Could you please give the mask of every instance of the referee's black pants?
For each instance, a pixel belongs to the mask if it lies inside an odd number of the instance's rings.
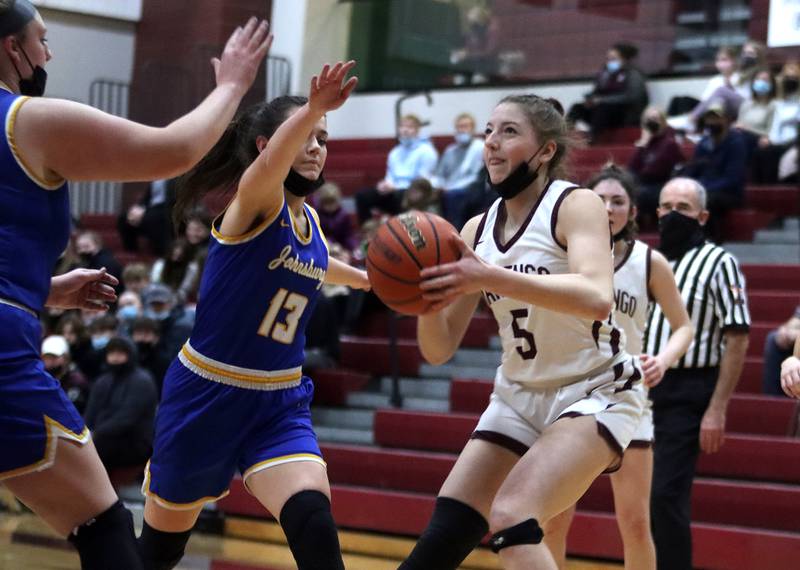
[[[718,374],[718,368],[700,368],[696,369],[672,369],[667,371],[661,383],[649,391],[653,404],[653,415],[655,431],[653,480],[651,495],[651,515],[653,535],[656,548],[658,570],[692,570],[691,509],[691,493],[696,464],[699,453],[699,437],[700,425],[714,389]]]

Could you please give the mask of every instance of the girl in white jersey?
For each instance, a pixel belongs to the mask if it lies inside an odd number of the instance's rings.
[[[644,384],[648,387],[659,384],[665,371],[687,351],[694,335],[693,327],[676,285],[673,273],[666,259],[642,242],[634,239],[636,228],[635,184],[630,174],[615,166],[608,166],[586,184],[604,200],[614,241],[615,274],[614,278],[615,316],[617,322],[625,331],[627,352],[639,355],[642,350],[649,304],[652,299],[660,305],[668,319],[673,332],[663,351],[656,355],[641,354]],[[655,548],[650,529],[650,494],[653,459],[652,449],[653,435],[652,410],[648,405],[619,470],[611,475],[617,519],[623,541],[625,568],[629,570],[656,570]],[[545,540],[560,568],[565,568],[566,538],[575,510],[574,505],[545,525]]]
[[[490,183],[501,196],[484,214],[466,223],[457,242],[463,254],[461,260],[422,271],[423,286],[436,311],[418,320],[418,341],[424,357],[433,364],[446,362],[457,349],[482,294],[498,322],[504,350],[490,404],[441,489],[430,525],[401,569],[455,569],[491,527],[493,547],[506,569],[556,569],[556,563],[542,539],[541,525],[574,504],[599,474],[618,464],[639,423],[646,400],[638,361],[624,351],[624,336],[613,320],[613,269],[608,220],[600,199],[592,192],[556,178],[570,142],[561,107],[556,101],[526,95],[505,97],[495,108],[487,125],[484,155]]]

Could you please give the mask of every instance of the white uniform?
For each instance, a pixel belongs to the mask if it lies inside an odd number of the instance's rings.
[[[494,389],[489,406],[483,414],[473,437],[503,443],[519,452],[532,445],[546,427],[562,416],[594,414],[604,436],[621,452],[627,447],[639,422],[646,398],[637,359],[624,351],[624,333],[615,326],[613,315],[601,322],[553,311],[484,290],[484,296],[498,323],[503,349],[502,361],[496,372]],[[550,182],[518,232],[503,244],[502,229],[506,217],[504,201],[498,199],[488,210],[477,229],[474,248],[478,256],[490,263],[527,274],[565,274],[570,272],[566,249],[555,237],[559,206],[575,185],[557,179]]]
[[[634,355],[641,354],[647,319],[651,300],[648,285],[650,276],[651,248],[641,241],[634,241],[622,261],[617,265],[614,276],[615,320],[625,333],[626,339],[626,351]],[[652,443],[654,435],[651,404],[648,399],[638,428],[631,443],[635,445],[648,445]]]

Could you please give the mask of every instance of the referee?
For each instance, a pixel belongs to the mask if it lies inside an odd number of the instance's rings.
[[[659,570],[692,570],[691,516],[690,504],[692,485],[699,451],[715,453],[724,442],[726,409],[741,372],[748,343],[750,319],[746,298],[744,278],[734,257],[722,248],[704,239],[703,227],[710,217],[706,207],[706,191],[700,183],[688,178],[674,178],[661,191],[657,213],[659,218],[660,249],[670,262],[679,288],[696,333],[693,344],[682,358],[666,372],[661,383],[651,389],[655,429],[653,481],[651,499],[651,516]],[[669,323],[656,303],[648,321],[645,343],[646,354],[658,354],[671,334]]]

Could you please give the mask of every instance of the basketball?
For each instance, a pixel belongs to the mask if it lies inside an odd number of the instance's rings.
[[[434,214],[412,210],[389,219],[378,230],[370,242],[367,251],[367,273],[374,292],[385,304],[397,312],[409,315],[419,315],[427,313],[432,303],[424,299],[420,287],[420,271],[425,268],[457,260],[461,255],[449,237],[458,232],[448,221]]]

